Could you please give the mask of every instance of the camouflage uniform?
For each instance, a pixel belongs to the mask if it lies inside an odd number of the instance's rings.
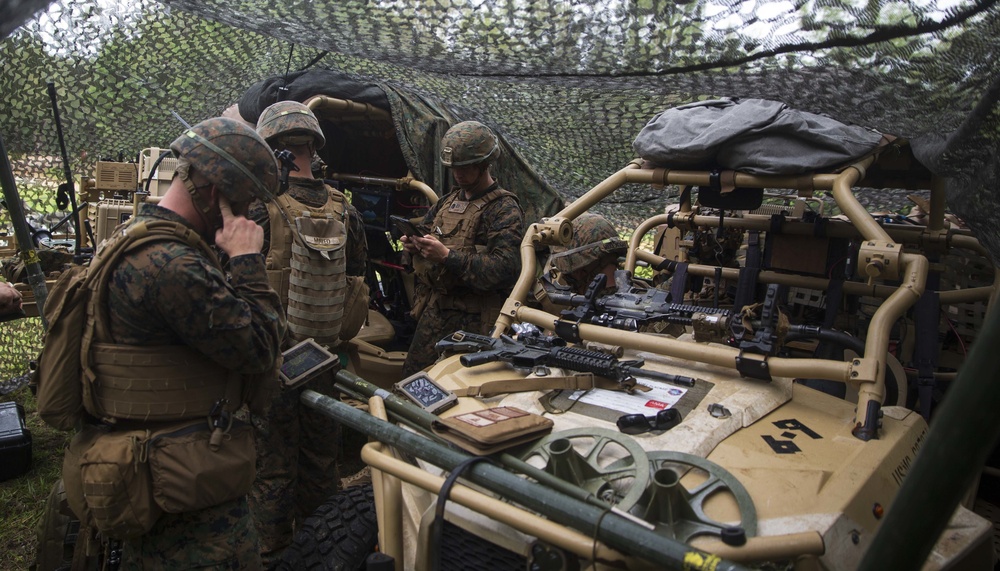
[[[494,325],[492,321],[484,322],[481,311],[456,307],[462,300],[477,299],[482,301],[494,298],[505,299],[520,273],[519,247],[524,233],[522,212],[515,196],[506,193],[488,203],[481,214],[479,225],[474,232],[474,242],[477,247],[484,246],[483,253],[459,251],[452,247],[443,264],[443,280],[456,284],[431,299],[421,315],[403,366],[403,375],[408,376],[433,363],[438,357],[433,345],[443,337],[456,330],[479,331],[485,333]],[[457,188],[428,211],[422,223],[429,228],[438,228],[441,214],[463,191]],[[498,183],[481,192],[479,196],[498,190]],[[442,307],[449,304],[453,307]]]
[[[195,247],[178,241],[165,240],[146,246],[128,254],[114,270],[108,288],[108,313],[114,342],[129,345],[189,345],[228,369],[246,374],[258,374],[273,369],[285,327],[284,316],[276,293],[268,286],[261,255],[236,256],[230,262],[228,282],[224,272]],[[256,536],[245,497],[195,512],[163,515],[148,534],[124,542],[122,569],[179,569],[184,568],[251,569],[260,567]],[[189,225],[180,215],[154,205],[144,203],[133,222],[167,220]]]
[[[265,565],[274,564],[282,551],[291,543],[294,527],[298,526],[328,498],[336,492],[339,481],[338,460],[341,430],[338,422],[301,404],[299,395],[307,388],[326,395],[337,396],[333,378],[340,367],[336,367],[307,382],[307,386],[278,392],[265,415],[252,415],[258,452],[257,475],[249,500],[261,543],[261,550]],[[367,245],[362,217],[354,207],[347,205],[347,275],[362,276],[366,273]],[[320,207],[326,204],[333,191],[320,180],[290,177],[288,192],[291,198],[311,207]],[[264,255],[270,251],[271,229],[270,218],[265,203],[254,201],[247,216],[262,226],[265,232]],[[288,336],[283,345],[287,348],[297,342]]]

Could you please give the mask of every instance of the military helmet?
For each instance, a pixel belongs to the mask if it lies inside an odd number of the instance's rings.
[[[188,129],[171,144],[170,148],[179,160],[178,173],[184,172],[181,178],[187,178],[186,172],[189,165],[210,182],[217,185],[220,192],[233,202],[247,202],[256,197],[267,202],[273,198],[278,188],[278,166],[273,152],[264,140],[250,127],[233,119],[218,117],[203,121]]]
[[[484,163],[489,164],[497,159],[500,152],[498,139],[488,127],[476,121],[464,121],[453,126],[447,131],[442,140],[441,163],[446,167],[457,167]]]
[[[573,220],[573,236],[570,244],[567,249],[553,254],[550,259],[552,266],[562,273],[569,274],[576,270],[584,268],[597,261],[607,254],[622,255],[627,252],[628,246],[626,242],[620,239],[617,231],[607,219],[597,214],[586,213]],[[554,252],[558,249],[553,247]]]
[[[266,108],[259,117],[256,128],[258,133],[272,145],[278,137],[311,136],[316,150],[321,149],[325,144],[325,138],[317,118],[309,107],[296,101],[281,101]]]

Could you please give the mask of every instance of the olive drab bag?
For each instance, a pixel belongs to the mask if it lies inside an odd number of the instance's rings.
[[[88,306],[96,288],[105,283],[107,275],[125,252],[155,240],[178,239],[189,230],[181,224],[166,220],[119,227],[111,239],[105,242],[98,255],[87,265],[73,266],[62,274],[48,293],[44,311],[48,327],[43,338],[43,346],[37,361],[34,379],[37,389],[38,411],[41,418],[50,425],[60,430],[72,430],[78,426],[84,415],[84,364],[89,362],[90,345],[93,339],[94,320],[88,320]]]

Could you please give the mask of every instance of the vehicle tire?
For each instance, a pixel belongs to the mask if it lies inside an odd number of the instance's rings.
[[[285,550],[280,561],[276,567],[277,571],[296,571],[300,570],[323,571],[345,571],[362,569],[367,556],[376,549],[378,528],[374,502],[373,486],[369,483],[348,488],[337,493],[320,506],[313,515],[306,519],[301,529],[295,533],[292,544]]]

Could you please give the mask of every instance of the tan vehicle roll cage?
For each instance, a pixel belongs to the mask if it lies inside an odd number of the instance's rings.
[[[943,185],[938,180],[930,180],[931,202],[930,224],[924,228],[906,227],[888,230],[879,225],[855,196],[853,191],[879,157],[875,154],[846,167],[840,173],[803,176],[761,176],[733,173],[733,181],[738,188],[788,188],[807,196],[818,190],[829,191],[850,222],[831,221],[828,230],[831,235],[856,236],[862,239],[856,266],[866,283],[845,283],[847,291],[885,299],[870,322],[865,343],[865,356],[844,362],[826,360],[750,355],[735,348],[686,342],[664,337],[582,324],[576,325],[580,339],[741,370],[749,361],[777,376],[815,378],[857,385],[859,396],[854,435],[864,440],[877,437],[878,412],[885,394],[886,357],[891,327],[924,293],[929,264],[926,255],[903,250],[903,242],[918,243],[926,250],[941,251],[959,247],[985,255],[985,250],[973,236],[948,227],[944,219]],[[535,280],[536,247],[542,245],[567,245],[572,236],[572,220],[626,184],[709,186],[712,173],[652,168],[637,158],[552,217],[530,225],[521,243],[522,272],[496,323],[493,335],[498,338],[513,322],[525,322],[553,330],[560,317],[525,305]],[[634,271],[638,259],[657,265],[663,258],[639,249],[638,244],[645,232],[668,221],[683,230],[701,226],[719,226],[718,217],[698,216],[687,200],[672,216],[660,215],[645,221],[633,235],[624,269]],[[997,289],[993,286],[942,292],[942,303],[992,300]],[[762,272],[759,281],[824,288],[828,281],[821,278]],[[771,226],[767,219],[729,218],[725,224],[746,229],[766,230]],[[781,231],[804,234],[813,232],[811,224],[788,222]],[[696,275],[715,271],[714,267],[694,265],[691,270]],[[885,285],[885,280],[899,280],[899,286]],[[723,269],[733,277],[737,269]]]

